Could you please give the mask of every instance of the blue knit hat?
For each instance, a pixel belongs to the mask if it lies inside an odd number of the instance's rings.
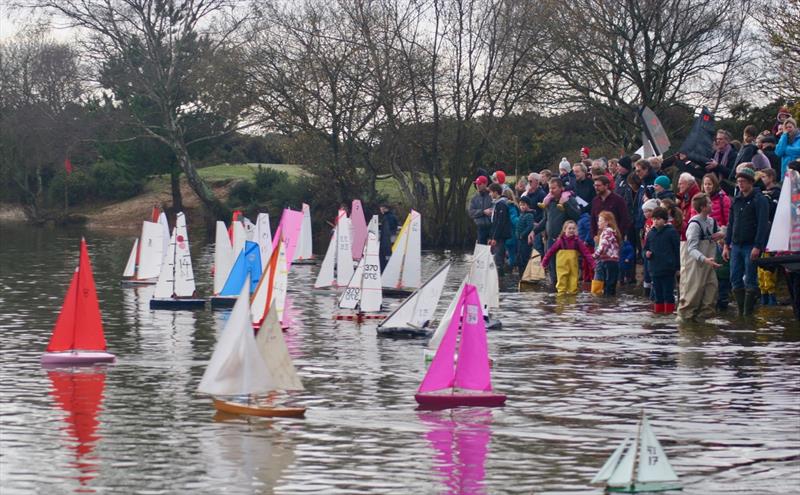
[[[654,182],[655,185],[658,185],[667,190],[670,189],[671,185],[671,180],[666,176],[657,176]]]

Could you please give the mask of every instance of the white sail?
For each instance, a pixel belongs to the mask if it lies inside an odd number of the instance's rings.
[[[363,275],[366,258],[362,257],[353,273],[349,282],[346,288],[339,299],[339,308],[344,309],[355,309],[361,300],[362,294]]]
[[[677,482],[678,478],[668,460],[658,440],[652,430],[646,416],[643,415],[640,436],[640,447],[639,460],[636,479],[638,483],[669,482]]]
[[[216,227],[214,253],[214,286],[213,290],[214,294],[219,294],[225,284],[234,261],[233,249],[230,240],[225,223],[221,221],[216,221]]]
[[[351,251],[351,228],[350,219],[340,211],[336,229],[337,237],[336,276],[336,285],[341,287],[347,285],[353,274],[353,259]]]
[[[271,268],[268,260],[267,264],[262,272],[258,283],[255,290],[251,296],[251,313],[252,323],[255,325],[259,324],[265,316],[269,294],[270,277],[274,279],[271,274]]]
[[[133,245],[127,261],[125,269],[123,273],[123,277],[133,277],[136,272],[136,260],[138,247],[140,239],[136,238]]]
[[[466,276],[460,285],[455,295],[445,313],[440,320],[438,325],[427,345],[427,350],[436,351],[449,325],[459,300],[463,291],[464,287],[467,282],[467,278]]]
[[[421,215],[412,209],[404,223],[394,245],[392,254],[382,274],[384,287],[391,288],[416,288],[420,286],[421,280]]]
[[[180,211],[176,217],[176,228],[177,232],[175,240],[175,257],[174,292],[177,297],[192,297],[196,290],[190,253],[188,233],[184,214]]]
[[[249,313],[249,290],[250,282],[248,277],[215,346],[214,350],[197,390],[202,393],[221,396],[228,396],[266,393],[277,388],[255,340]]]
[[[425,323],[431,320],[439,301],[450,267],[450,263],[446,263],[417,290],[410,296],[392,313],[380,324],[379,328],[415,327],[420,328],[424,327]]]
[[[260,256],[262,265],[261,268],[263,272],[270,258],[272,251],[272,236],[269,215],[266,213],[259,213],[256,220],[253,236],[253,241],[259,245]]]
[[[316,280],[314,284],[314,288],[319,288],[332,286],[336,283],[334,271],[335,267],[337,248],[337,237],[336,228],[334,228],[327,250],[319,270]]]
[[[368,233],[369,232],[373,233],[380,238],[379,227],[379,219],[378,215],[373,215],[370,220],[367,226]]]
[[[377,236],[369,232],[365,251],[363,269],[362,275],[363,279],[361,291],[361,296],[360,309],[364,312],[380,312],[382,303],[382,293],[381,276],[379,260],[379,244]]]
[[[168,299],[172,297],[174,293],[175,257],[175,238],[177,229],[173,229],[167,254],[164,258],[155,288],[153,298],[160,299]]]
[[[479,297],[484,307],[484,314],[488,314],[488,308],[499,308],[499,279],[490,246],[476,243],[468,276],[468,283],[477,286]]]
[[[142,228],[142,234],[140,238],[139,251],[139,264],[137,276],[138,279],[149,279],[158,277],[161,270],[162,261],[165,255],[163,239],[163,227],[157,223],[144,221]],[[167,241],[169,241],[169,234],[167,234]]]
[[[162,229],[162,238],[163,252],[165,257],[168,250],[170,239],[170,230],[166,214],[163,211],[159,213],[158,222]]]
[[[288,351],[278,319],[277,310],[273,304],[268,312],[260,328],[256,337],[258,348],[268,368],[276,389],[285,390],[305,390]]]
[[[312,241],[311,220],[309,204],[303,203],[302,207],[303,217],[299,239],[293,256],[293,261],[300,260],[307,260],[313,258],[312,245]]]
[[[245,234],[245,239],[248,241],[257,242],[255,239],[255,224],[246,217],[242,217],[242,224],[244,228]]]
[[[606,482],[607,486],[612,487],[623,487],[631,485],[633,482],[633,475],[634,465],[636,461],[636,453],[638,449],[639,436],[637,436],[625,452],[622,460],[618,463]]]
[[[631,441],[631,437],[626,437],[624,441],[618,446],[600,470],[591,481],[592,484],[607,482],[615,470],[625,449]]]
[[[244,248],[247,235],[242,222],[240,221],[234,221],[232,224],[232,235],[233,255],[232,260],[233,258],[234,262]]]
[[[284,310],[288,287],[288,266],[286,260],[286,243],[282,238],[278,244],[278,254],[276,272],[273,284],[273,299],[270,308],[275,307],[278,319],[282,323],[284,320]]]
[[[792,170],[788,170],[783,182],[782,187],[767,244],[766,250],[772,252],[791,251],[790,242],[792,231],[792,202],[791,193],[793,181],[800,181],[800,174]]]

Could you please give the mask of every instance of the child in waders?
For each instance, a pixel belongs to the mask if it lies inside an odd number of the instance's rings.
[[[594,257],[596,261],[595,276],[592,282],[591,292],[597,295],[616,296],[616,286],[619,274],[620,242],[622,237],[616,223],[615,215],[608,211],[601,211],[598,216],[598,232]]]
[[[692,209],[698,213],[691,218],[687,225],[686,234],[686,241],[681,248],[680,273],[680,298],[678,310],[678,321],[703,321],[715,314],[715,307],[717,300],[718,282],[715,270],[721,266],[715,261],[716,251],[716,242],[724,237],[723,233],[719,232],[715,219],[710,217],[712,206],[709,197],[704,193],[698,193],[692,199]]]
[[[592,253],[585,244],[577,235],[577,225],[572,219],[563,223],[561,234],[545,255],[542,261],[542,267],[546,266],[551,258],[555,255],[557,279],[556,288],[558,294],[576,294],[578,290],[579,270],[579,254],[585,259],[592,260]]]
[[[652,216],[654,225],[648,234],[644,247],[644,253],[652,279],[653,312],[671,314],[675,308],[675,297],[674,292],[676,272],[680,269],[680,238],[677,230],[669,221],[669,216],[666,208],[658,207],[653,210]]]

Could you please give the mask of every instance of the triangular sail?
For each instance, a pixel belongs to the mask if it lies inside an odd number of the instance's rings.
[[[255,235],[255,231],[256,225],[246,217],[242,217],[242,224],[244,228],[245,232],[245,237],[247,241],[251,241],[256,242],[254,237]]]
[[[367,226],[367,231],[373,233],[379,237],[380,235],[380,228],[379,219],[378,215],[373,215],[370,220]]]
[[[339,210],[339,214],[337,220],[337,227],[336,231],[337,235],[336,272],[336,285],[340,287],[346,286],[352,277],[353,273],[353,259],[351,251],[351,227],[350,220],[346,215],[345,210]]]
[[[360,307],[361,311],[366,312],[377,312],[381,310],[382,300],[382,294],[381,275],[379,261],[379,245],[377,235],[369,233],[364,258],[362,278],[363,277]]]
[[[625,449],[632,439],[630,437],[626,437],[624,441],[618,446],[603,466],[595,476],[591,482],[592,484],[603,483],[609,480],[616,468]]]
[[[658,440],[651,429],[647,416],[643,415],[641,428],[639,462],[637,468],[636,483],[669,482],[677,482],[678,478],[668,460]]]
[[[385,287],[398,288],[415,288],[420,286],[421,280],[421,215],[412,209],[405,221],[393,246],[393,252],[383,272],[383,282]]]
[[[164,256],[167,256],[167,251],[169,247],[170,235],[170,230],[169,225],[166,214],[163,211],[159,214],[157,223],[161,226],[162,232],[162,243]]]
[[[287,348],[279,322],[276,308],[271,306],[255,338],[258,348],[269,370],[275,389],[284,390],[304,390],[304,387],[298,375]]]
[[[309,205],[303,202],[302,207],[302,213],[303,215],[299,240],[293,256],[293,261],[313,259],[312,232],[310,210]]]
[[[344,309],[355,309],[361,301],[362,293],[363,275],[365,259],[362,257],[357,266],[346,288],[339,299],[339,308]]]
[[[322,262],[316,279],[314,284],[314,288],[328,287],[336,284],[335,273],[335,266],[337,250],[337,234],[336,229],[339,227],[334,227],[328,247]]]
[[[251,299],[251,314],[253,324],[257,325],[261,323],[270,307],[270,303],[273,299],[273,294],[274,282],[278,264],[278,257],[281,250],[274,250],[261,276]]]
[[[262,264],[262,273],[265,268],[267,263],[270,258],[272,251],[272,236],[269,215],[266,213],[259,213],[256,220],[253,236],[253,241],[259,245],[260,253],[260,257]]]
[[[787,251],[796,252],[800,251],[800,216],[793,207],[800,199],[800,173],[790,169],[785,175],[782,186],[766,249],[771,252],[783,252]]]
[[[455,308],[454,315],[439,345],[435,355],[418,390],[418,393],[432,392],[452,387],[454,382],[455,372],[454,359],[464,305],[464,292],[459,297]]]
[[[232,296],[238,293],[235,287],[240,286],[248,276],[251,283],[251,290],[255,290],[261,275],[261,267],[260,254],[258,244],[250,241],[246,241],[245,248],[238,256],[231,270],[228,278],[222,290],[219,295],[224,296]]]
[[[276,388],[267,366],[256,343],[250,319],[249,288],[249,280],[244,280],[239,295],[229,318],[220,334],[212,355],[197,390],[202,393],[221,396],[230,396],[266,393]]]
[[[243,223],[239,220],[234,220],[231,225],[231,241],[233,248],[233,259],[235,260],[240,254],[245,247],[246,239],[247,235]],[[234,293],[238,293],[238,286]]]
[[[360,200],[356,199],[352,201],[350,218],[352,233],[352,240],[351,249],[352,259],[357,261],[361,259],[365,245],[367,241],[367,227],[363,208]]]
[[[289,269],[300,237],[303,219],[303,213],[286,208],[283,212],[280,223],[273,240],[273,249],[276,249],[279,238],[285,243],[286,255],[286,264]]]
[[[232,266],[234,262],[234,257],[233,248],[230,241],[225,224],[221,221],[216,221],[216,227],[214,253],[214,287],[213,291],[215,295],[220,293],[229,275]]]
[[[486,313],[489,308],[499,308],[499,279],[491,250],[488,245],[476,244],[468,276],[468,283],[475,285],[478,289],[479,294]]]
[[[476,287],[466,284],[464,291],[464,298],[463,315],[461,321],[461,335],[454,381],[454,386],[462,389],[486,392],[492,391],[485,323],[483,315],[481,302]]]
[[[188,234],[185,217],[184,213],[178,212],[176,219],[175,257],[174,294],[178,297],[190,297],[194,296],[196,289],[193,273],[190,251]]]
[[[47,348],[47,352],[56,352],[72,350],[105,350],[106,346],[94,279],[85,239],[81,239],[79,263],[69,287],[60,313]]]
[[[123,277],[134,277],[136,273],[137,258],[138,252],[139,240],[140,239],[136,238],[133,245],[127,261],[125,269],[123,273]]]
[[[413,327],[421,328],[432,318],[439,301],[450,267],[449,261],[440,268],[417,290],[405,300],[380,324],[378,328]]]
[[[607,481],[607,485],[610,487],[625,487],[631,485],[633,482],[633,472],[636,459],[636,453],[638,445],[638,436],[628,448],[621,460],[611,474]]]
[[[164,239],[163,226],[157,223],[145,221],[143,223],[139,247],[139,259],[138,272],[136,276],[139,279],[151,279],[159,276],[161,268],[162,261],[165,255],[163,237]],[[167,242],[169,239],[169,234],[167,234]]]
[[[434,350],[438,349],[440,343],[451,322],[453,316],[459,300],[460,301],[463,290],[467,282],[467,277],[464,278],[450,304],[440,320],[434,333],[428,343],[427,349]]]
[[[288,288],[288,275],[289,269],[287,265],[286,242],[281,241],[278,246],[278,255],[275,269],[276,273],[274,278],[272,300],[269,308],[275,307],[278,319],[282,324],[284,320],[284,312],[285,304]]]
[[[170,298],[174,295],[175,283],[174,279],[175,275],[176,247],[175,242],[177,227],[173,231],[170,240],[170,244],[161,266],[161,270],[158,278],[154,292],[153,297],[159,299],[166,299]]]

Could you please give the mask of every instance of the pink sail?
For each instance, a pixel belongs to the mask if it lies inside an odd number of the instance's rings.
[[[486,333],[480,300],[475,286],[466,284],[454,311],[453,316],[426,375],[419,388],[418,393],[431,392],[453,387],[472,391],[487,392],[492,390],[489,365]],[[457,360],[455,359],[457,343],[461,334]]]
[[[277,249],[277,243],[282,237],[285,243],[285,251],[287,263],[287,270],[291,267],[293,256],[298,244],[302,226],[303,216],[302,211],[296,211],[286,208],[283,212],[278,228],[275,233],[273,240],[273,251]]]
[[[352,228],[352,244],[351,246],[352,256],[355,261],[360,260],[363,254],[363,250],[367,240],[368,230],[362,205],[359,199],[352,200],[350,219]]]

